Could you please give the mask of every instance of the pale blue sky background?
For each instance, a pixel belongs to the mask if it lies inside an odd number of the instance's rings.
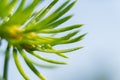
[[[119,37],[120,31],[120,0],[78,0],[77,4],[76,4],[68,14],[71,13],[72,13],[75,15],[71,20],[64,24],[65,25],[77,23],[81,23],[86,25],[82,28],[82,33],[87,32],[89,32],[88,33],[84,40],[81,42],[74,45],[73,46],[83,45],[85,48],[68,54],[71,58],[68,60],[69,64],[64,66],[61,66],[56,69],[51,69],[53,70],[48,69],[44,69],[40,68],[40,70],[48,79],[49,80],[120,80],[120,35]],[[21,78],[20,76],[14,65],[13,60],[12,58],[11,61],[12,66],[10,67],[10,71],[9,80],[23,80],[22,76]],[[40,80],[34,75],[32,74],[28,74],[31,76],[31,80]],[[60,0],[58,4],[55,6],[58,6],[65,0]],[[0,57],[0,65],[2,65],[2,57]],[[51,0],[47,2],[47,0],[46,0],[46,4],[45,2],[44,5],[48,4]],[[24,66],[26,70],[29,73],[30,73],[26,66]],[[2,70],[0,67],[0,75]]]

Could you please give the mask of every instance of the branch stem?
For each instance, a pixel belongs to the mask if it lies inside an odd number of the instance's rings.
[[[9,58],[10,54],[9,53],[9,46],[8,46],[5,53],[4,65],[3,78],[3,79],[7,80],[8,78],[8,70]]]

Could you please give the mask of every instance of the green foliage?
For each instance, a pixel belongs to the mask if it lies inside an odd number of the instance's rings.
[[[30,55],[35,57],[46,62],[52,63],[55,64],[66,64],[66,62],[65,62],[54,60],[44,57],[38,53],[36,52],[42,52],[51,53],[55,54],[64,58],[69,58],[63,53],[71,52],[82,48],[82,46],[74,48],[66,49],[62,50],[58,50],[54,48],[53,47],[57,45],[74,43],[75,42],[81,41],[86,34],[83,34],[76,37],[74,37],[78,32],[79,34],[79,30],[77,30],[73,32],[67,32],[69,33],[61,37],[49,36],[40,36],[40,34],[58,34],[63,32],[72,31],[72,30],[81,28],[84,25],[82,24],[76,24],[60,28],[59,25],[60,25],[69,20],[73,15],[63,16],[64,15],[73,7],[76,2],[77,1],[70,2],[70,0],[66,0],[66,2],[65,2],[54,11],[50,14],[49,13],[49,12],[59,0],[53,0],[47,7],[37,11],[34,11],[38,4],[39,4],[43,1],[41,0],[33,0],[33,1],[29,6],[25,7],[26,0],[21,0],[20,4],[18,4],[18,0],[0,0],[0,43],[1,41],[1,40],[5,40],[9,43],[8,44],[5,55],[5,60],[3,78],[6,80],[7,80],[7,66],[8,68],[9,55],[11,51],[13,52],[13,56],[16,66],[18,70],[25,80],[30,80],[30,79],[22,67],[23,67],[19,59],[18,53],[19,55],[20,53],[24,60],[27,65],[31,70],[37,76],[42,80],[46,80],[45,77],[34,67],[36,66],[34,62],[28,57],[26,53],[29,53]],[[17,4],[18,6],[18,7],[17,9],[16,6]]]

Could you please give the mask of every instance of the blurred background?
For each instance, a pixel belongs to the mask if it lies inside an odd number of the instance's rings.
[[[78,23],[85,24],[84,27],[81,28],[81,30],[80,34],[88,32],[87,36],[84,39],[84,40],[76,44],[71,45],[72,48],[72,46],[76,46],[83,45],[84,47],[83,49],[73,52],[68,53],[68,54],[70,58],[69,60],[65,60],[69,63],[68,65],[58,66],[57,68],[51,69],[38,68],[47,78],[49,80],[120,80],[120,35],[119,37],[120,31],[120,0],[78,0],[76,4],[72,9],[72,10],[67,13],[70,14],[74,14],[74,16],[71,20],[60,26],[63,26]],[[14,64],[13,58],[10,59],[9,76],[9,80],[23,80],[16,68],[16,67]],[[25,69],[30,76],[31,76],[31,80],[39,80],[34,74],[29,71],[28,67],[24,66]],[[3,65],[3,54],[0,54],[0,75],[2,75]],[[39,6],[45,6],[49,4],[52,0],[46,0]],[[61,5],[65,0],[59,0],[58,4],[55,6],[57,7]],[[1,53],[4,52],[4,47],[2,46],[1,50],[0,48]],[[69,47],[71,46],[69,45],[63,46],[65,47]],[[28,0],[28,5],[30,2],[30,0]],[[40,7],[36,8],[39,9],[39,8]],[[4,46],[6,45],[5,43]],[[23,64],[24,65],[24,61]]]

